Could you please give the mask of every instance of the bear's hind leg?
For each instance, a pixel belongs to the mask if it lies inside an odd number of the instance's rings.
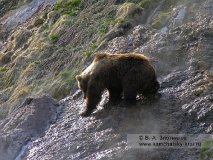
[[[137,92],[136,90],[132,88],[130,89],[126,88],[125,90],[124,88],[124,95],[125,105],[126,107],[131,106],[136,104],[136,100]]]
[[[144,95],[149,94],[155,94],[158,90],[160,86],[159,82],[156,80],[150,84],[143,93]]]
[[[123,84],[124,99],[127,107],[133,105],[137,104],[136,103],[136,100],[137,92],[140,86],[139,84],[140,84],[138,80],[135,78],[137,74],[137,70],[136,68],[132,68],[132,69],[128,71],[123,79],[122,85]]]
[[[104,108],[105,108],[111,105],[115,105],[122,97],[121,93],[122,95],[122,89],[115,88],[112,88],[108,89],[108,91],[109,100],[105,105],[104,103]]]

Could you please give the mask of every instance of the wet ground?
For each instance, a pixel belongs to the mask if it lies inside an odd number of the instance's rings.
[[[29,147],[29,153],[26,159],[126,159],[141,159],[145,160],[152,159],[186,159],[186,160],[199,158],[200,149],[153,149],[147,150],[130,148],[127,144],[127,134],[209,134],[213,132],[212,128],[213,110],[213,51],[213,47],[212,43],[213,37],[212,31],[210,28],[212,12],[206,12],[208,6],[213,5],[213,1],[209,1],[196,8],[190,12],[205,12],[204,17],[198,17],[201,15],[195,13],[195,21],[176,28],[171,28],[166,32],[159,32],[143,26],[138,26],[133,29],[132,33],[125,37],[116,38],[110,42],[106,51],[117,52],[133,51],[142,53],[149,57],[157,72],[161,86],[159,92],[154,96],[144,98],[139,101],[136,106],[128,108],[123,108],[118,105],[105,109],[102,108],[102,104],[106,101],[106,95],[103,95],[103,99],[98,108],[90,117],[85,118],[78,115],[83,109],[84,105],[82,96],[79,96],[75,102],[71,96],[59,102],[64,106],[64,112],[59,119],[57,123],[52,125],[42,138],[35,140]],[[182,14],[183,6],[179,8]],[[130,41],[133,41],[131,46]]]
[[[166,27],[169,30],[158,31],[147,26],[138,25],[126,36],[113,39],[105,50],[112,53],[125,52],[137,52],[142,53],[148,57],[156,70],[161,87],[156,95],[142,98],[136,106],[125,108],[118,105],[104,109],[103,105],[107,100],[107,96],[105,92],[98,108],[90,117],[81,117],[79,114],[83,109],[85,105],[84,99],[77,91],[72,95],[60,101],[60,105],[63,107],[62,112],[54,125],[53,123],[43,136],[27,144],[26,148],[21,159],[82,159],[124,159],[163,160],[167,159],[172,160],[194,160],[199,158],[200,148],[190,149],[185,148],[181,149],[138,149],[130,148],[127,144],[127,134],[213,134],[213,126],[213,61],[213,31],[211,27],[213,11],[208,7],[213,6],[213,1],[208,0],[204,3],[190,6],[186,6],[185,15],[179,27],[172,25],[175,22],[171,20]],[[184,6],[179,6],[180,15],[178,11],[176,15],[182,18]],[[188,17],[194,18],[193,21],[186,23]]]
[[[29,153],[27,159],[96,159],[164,159],[198,159],[200,150],[200,148],[192,149],[185,148],[181,149],[138,149],[130,148],[127,144],[127,134],[197,134],[212,133],[211,124],[212,117],[211,112],[213,103],[210,97],[213,92],[209,93],[203,97],[199,97],[197,100],[187,95],[184,95],[185,89],[185,84],[188,81],[186,73],[180,73],[164,79],[161,83],[161,87],[159,93],[153,97],[145,98],[139,101],[135,107],[125,108],[119,106],[115,106],[105,109],[99,106],[97,111],[93,113],[90,117],[86,118],[79,116],[79,114],[82,110],[82,96],[79,97],[77,101],[74,101],[72,97],[62,100],[60,104],[64,106],[64,112],[57,123],[52,125],[45,135],[45,136],[33,142],[29,147]],[[195,74],[191,77],[197,77],[199,80],[199,75]],[[102,104],[106,99],[104,94]],[[182,79],[182,84],[180,81],[180,76]]]

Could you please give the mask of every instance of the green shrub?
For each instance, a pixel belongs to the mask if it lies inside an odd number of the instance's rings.
[[[123,23],[127,20],[123,19],[116,19],[111,22],[113,23]]]
[[[105,24],[101,24],[99,29],[100,33],[106,33],[107,27]]]
[[[68,25],[72,24],[72,21],[71,20],[67,20],[66,19],[65,24]]]
[[[89,57],[92,53],[91,51],[88,51],[84,54]]]
[[[36,61],[33,63],[37,66],[41,66],[41,62],[40,61]]]
[[[200,158],[203,159],[209,159],[213,158],[213,154],[211,148],[213,148],[213,140],[208,140],[204,142],[200,151]]]
[[[69,77],[71,73],[71,70],[67,71],[65,71],[60,74],[60,76],[63,78],[61,79],[65,79]]]
[[[59,74],[57,71],[55,74],[56,78]]]
[[[6,68],[1,68],[0,71],[4,72],[9,70]]]
[[[90,46],[92,50],[96,49],[98,47],[97,43],[92,43],[94,44],[90,44],[92,45]]]
[[[58,35],[54,34],[50,35],[49,39],[50,37],[50,40],[54,40],[58,39]]]
[[[49,31],[53,29],[53,27],[50,27],[46,25],[41,25],[41,29],[40,30],[41,32],[45,31]]]
[[[72,16],[76,15],[76,12],[81,8],[82,4],[81,5],[81,0],[65,0],[60,2],[59,2],[55,5],[54,10],[57,11],[61,12],[62,15],[66,14]]]

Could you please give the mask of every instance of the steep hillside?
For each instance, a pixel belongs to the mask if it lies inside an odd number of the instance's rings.
[[[124,5],[127,8],[131,8],[130,13],[126,14],[125,11],[121,11],[121,15],[116,15],[118,9],[121,4],[120,2],[112,1],[102,1],[98,2],[94,1],[85,2],[75,0],[77,1],[68,1],[60,2],[51,9],[50,8],[41,6],[32,18],[26,20],[16,27],[10,23],[14,17],[10,18],[2,25],[1,32],[2,37],[1,42],[0,66],[1,82],[0,106],[1,110],[0,119],[4,118],[16,108],[27,96],[34,95],[41,93],[47,93],[58,99],[64,98],[65,96],[69,94],[75,82],[75,75],[91,61],[91,54],[98,48],[103,48],[109,40],[116,36],[122,35],[137,23],[137,19],[132,19],[126,16],[135,16],[135,14],[142,12],[142,8],[131,3]],[[11,11],[10,14],[19,13],[19,8],[15,11]],[[131,23],[127,20],[129,19],[133,22]],[[136,10],[136,13],[132,13]]]
[[[75,75],[80,72],[83,68],[89,64],[94,54],[105,49],[109,41],[116,37],[126,35],[130,29],[139,24],[146,24],[146,21],[150,21],[149,14],[157,7],[159,2],[150,1],[120,1],[112,0],[108,1],[104,0],[99,2],[93,1],[82,1],[78,0],[72,1],[63,1],[56,4],[55,7],[51,7],[57,0],[45,1],[41,0],[39,1],[19,1],[2,1],[1,9],[4,16],[1,18],[0,51],[0,77],[1,75],[0,90],[0,119],[4,118],[16,108],[17,108],[24,99],[29,96],[34,96],[41,93],[47,93],[59,100],[69,94],[75,82]],[[162,0],[160,5],[164,5]],[[166,6],[164,10],[169,10]],[[169,2],[163,2],[167,5]],[[9,9],[12,11],[5,12]]]
[[[150,0],[103,0],[99,1],[93,0],[88,1],[82,0],[66,0],[56,3],[52,0],[40,2],[35,13],[32,8],[27,10],[31,16],[25,19],[19,19],[16,15],[35,2],[0,1],[5,6],[0,8],[2,16],[0,30],[0,120],[0,141],[2,145],[0,152],[9,153],[14,150],[14,154],[7,154],[8,158],[37,159],[122,159],[207,159],[212,157],[212,141],[207,141],[205,149],[196,148],[168,149],[162,148],[154,150],[133,149],[128,146],[126,139],[128,134],[212,134],[213,88],[213,18],[213,0],[197,0],[188,1],[162,0],[158,1]],[[77,90],[75,76],[91,63],[95,54],[100,52],[121,53],[137,52],[147,56],[156,70],[161,87],[158,94],[152,97],[143,97],[134,108],[123,108],[118,105],[104,110],[102,104],[108,100],[105,92],[96,112],[87,118],[83,118],[78,115],[84,106],[82,94]],[[37,99],[41,102],[51,101],[50,107],[46,109],[50,116],[43,120],[45,124],[37,135],[31,134],[32,130],[28,133],[26,128],[35,126],[29,120],[40,118],[35,106],[43,106],[44,104],[36,103]],[[36,97],[45,93],[60,101],[60,107],[48,96],[39,97],[35,100],[25,97]],[[23,107],[30,108],[31,112]],[[17,120],[20,116],[23,121]],[[18,123],[17,128],[13,125]],[[36,134],[38,128],[35,127]]]

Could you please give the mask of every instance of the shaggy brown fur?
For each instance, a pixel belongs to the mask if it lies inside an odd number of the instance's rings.
[[[107,88],[109,95],[109,100],[108,105],[117,102],[121,97],[123,91],[124,101],[129,102],[136,103],[136,95],[139,93],[144,95],[152,93],[156,93],[159,88],[159,82],[158,84],[156,73],[154,69],[151,65],[149,61],[145,56],[138,54],[114,54],[102,53],[96,55],[93,62],[87,69],[83,71],[81,75],[76,76],[78,83],[79,88],[83,91],[85,99],[86,97],[86,107],[85,111],[80,115],[85,116],[90,115],[95,108],[101,99],[102,92]]]

